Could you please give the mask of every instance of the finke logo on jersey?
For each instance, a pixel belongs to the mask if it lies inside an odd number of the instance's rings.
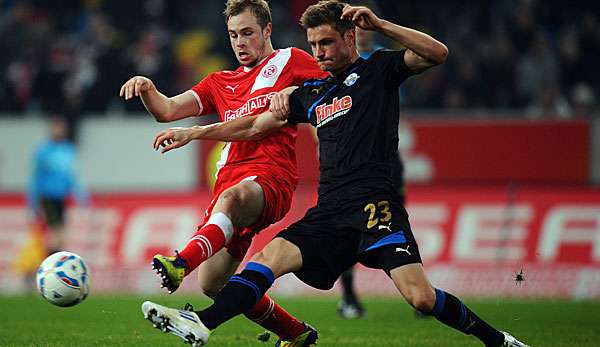
[[[267,94],[262,95],[249,99],[244,105],[239,108],[235,110],[229,110],[225,111],[224,117],[224,121],[227,121],[246,116],[254,113],[258,110],[263,108],[267,106],[272,98],[276,93],[272,92]]]
[[[270,65],[265,68],[262,73],[262,76],[266,78],[269,78],[273,76],[277,73],[278,70],[276,65]]]
[[[325,104],[317,106],[315,111],[317,120],[317,128],[340,116],[345,115],[349,111],[352,106],[352,100],[351,96],[347,95],[339,99],[336,97],[333,99],[331,104]]]

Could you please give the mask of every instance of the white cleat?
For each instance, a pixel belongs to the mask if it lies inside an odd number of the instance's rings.
[[[210,331],[200,320],[196,313],[191,311],[174,309],[159,305],[149,301],[145,301],[141,306],[144,317],[152,323],[154,327],[166,333],[170,333],[179,337],[194,347],[204,346],[208,341],[210,335]]]
[[[521,342],[507,332],[502,332],[504,336],[504,342],[501,347],[530,347],[530,346],[522,342]]]

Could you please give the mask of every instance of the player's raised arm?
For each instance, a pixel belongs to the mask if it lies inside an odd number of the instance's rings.
[[[198,105],[196,99],[190,90],[173,97],[168,97],[158,91],[153,82],[148,78],[141,76],[135,76],[124,83],[120,90],[119,95],[127,101],[135,97],[140,97],[147,111],[152,114],[155,119],[159,122],[169,122],[189,117],[198,114]]]
[[[378,17],[368,7],[362,7],[346,6],[343,11],[342,18],[351,18],[355,25],[365,30],[370,30],[379,32],[391,38],[407,48],[404,58],[407,67],[415,72],[420,72],[436,65],[444,63],[448,54],[448,48],[443,44],[429,35],[419,31],[398,25]]]

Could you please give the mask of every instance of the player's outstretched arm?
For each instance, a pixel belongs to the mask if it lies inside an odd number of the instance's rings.
[[[242,117],[234,120],[202,126],[195,126],[187,128],[171,128],[157,134],[154,140],[153,145],[154,149],[158,150],[162,147],[162,153],[181,147],[193,140],[207,139],[205,140],[233,141],[259,140],[278,130],[282,127],[287,124],[287,118],[279,113],[275,113],[268,111],[259,115]]]
[[[374,14],[369,8],[365,7],[346,6],[342,13],[342,18],[351,18],[355,25],[365,30],[370,30],[379,32],[391,38],[407,48],[404,58],[408,68],[415,72],[421,72],[433,66],[444,63],[448,54],[448,48],[442,43],[430,36],[422,32],[395,24],[386,20],[381,19]]]
[[[171,128],[161,132],[156,135],[153,143],[153,149],[158,150],[162,147],[162,153],[181,147],[193,140],[198,140],[202,139],[224,141],[248,141],[261,139],[279,130],[287,124],[288,115],[290,111],[290,103],[289,99],[291,94],[297,87],[288,87],[271,97],[270,110],[261,114],[253,116],[246,116],[229,121],[202,126],[196,126],[188,128]]]
[[[150,79],[143,76],[135,76],[125,82],[121,88],[119,95],[127,101],[135,97],[140,97],[147,111],[159,122],[169,122],[189,117],[198,113],[198,105],[193,95],[188,91],[173,97],[168,97],[159,92],[154,84]]]

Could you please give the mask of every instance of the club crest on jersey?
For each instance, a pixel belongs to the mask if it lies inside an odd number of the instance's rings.
[[[271,66],[267,66],[262,72],[262,76],[266,78],[269,78],[275,75],[277,72],[278,71],[277,66],[273,65],[269,65]]]
[[[317,128],[327,123],[336,118],[344,115],[351,109],[352,105],[352,100],[351,96],[347,95],[339,99],[336,97],[333,99],[331,104],[324,104],[317,106],[315,110],[316,114],[316,118]]]
[[[351,86],[361,77],[355,73],[352,73],[347,77],[343,83],[347,86]]]

